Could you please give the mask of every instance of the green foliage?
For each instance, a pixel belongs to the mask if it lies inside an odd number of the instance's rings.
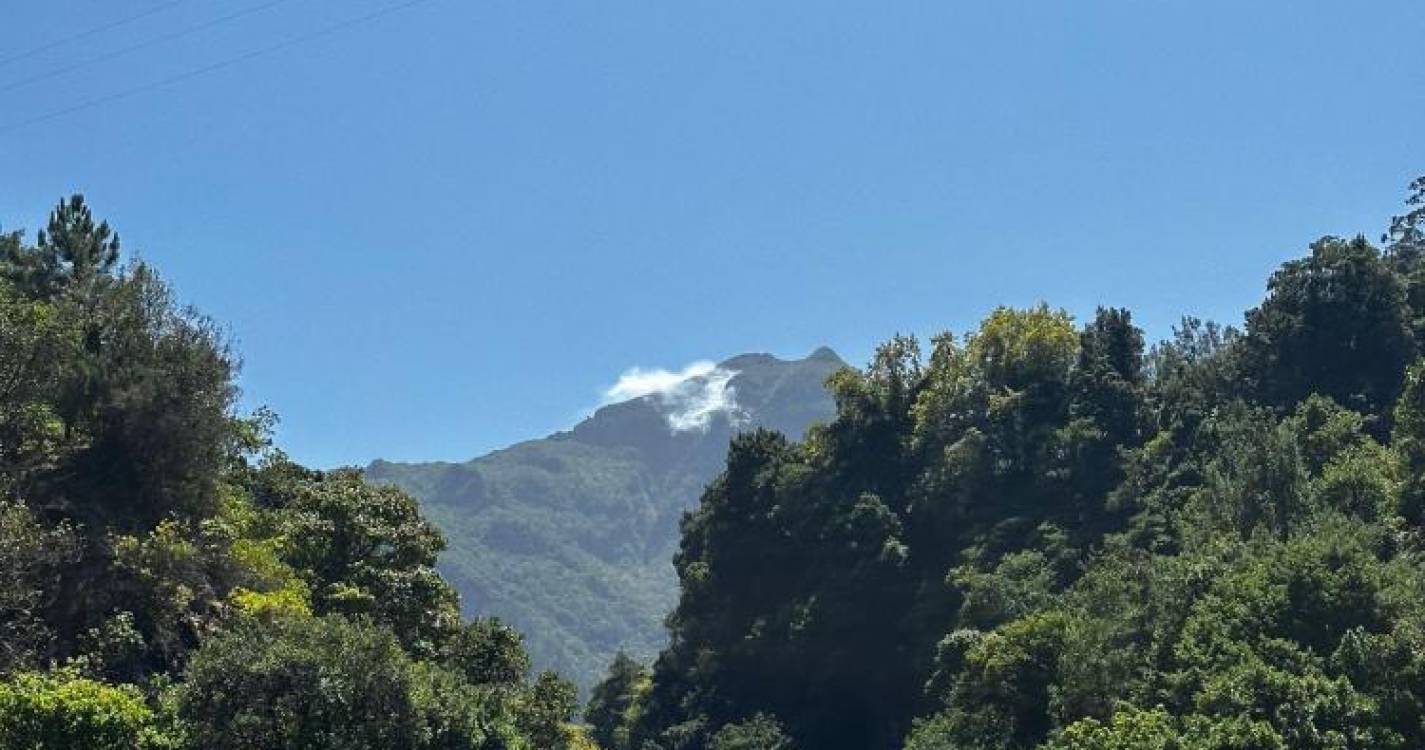
[[[29,296],[40,299],[49,299],[64,292],[87,293],[96,285],[104,282],[119,260],[120,240],[106,222],[96,223],[82,195],[77,194],[60,202],[50,215],[46,230],[39,233],[36,248],[26,248],[16,239],[0,249],[0,268],[4,277]]]
[[[390,633],[331,617],[309,621],[247,624],[208,641],[193,658],[181,687],[179,713],[188,728],[192,745],[205,748],[336,749],[355,750],[415,746],[420,724],[411,697],[410,662]]]
[[[1383,415],[1399,391],[1402,371],[1416,353],[1404,284],[1380,253],[1362,238],[1348,241],[1327,237],[1312,245],[1310,257],[1285,263],[1268,283],[1268,296],[1261,306],[1249,312],[1243,352],[1245,373],[1262,401],[1288,407],[1316,392],[1367,415]]]
[[[281,498],[285,518],[286,562],[301,573],[311,590],[314,612],[370,617],[392,629],[407,648],[422,656],[434,656],[458,623],[456,594],[434,569],[436,557],[446,543],[438,530],[421,516],[414,498],[395,488],[368,485],[358,472],[343,469],[292,483]]]
[[[808,747],[937,750],[1140,748],[1400,748],[1425,746],[1425,689],[1419,657],[1425,623],[1425,549],[1419,527],[1425,510],[1425,364],[1408,368],[1425,313],[1424,279],[1414,210],[1396,222],[1386,254],[1359,240],[1324,239],[1273,275],[1265,302],[1247,314],[1245,334],[1192,319],[1148,353],[1126,310],[1101,309],[1076,334],[1067,316],[1045,307],[995,311],[967,337],[939,336],[925,364],[915,341],[897,336],[861,372],[843,371],[833,381],[838,418],[797,445],[765,432],[733,441],[724,472],[686,521],[677,565],[683,592],[631,735],[648,749],[710,748],[723,728],[763,711],[781,718],[787,736]]]
[[[1394,410],[1395,423],[1391,443],[1401,457],[1405,473],[1400,512],[1409,520],[1415,523],[1425,522],[1425,360],[1414,364],[1406,371],[1404,386]]]
[[[218,479],[233,447],[237,428],[231,412],[236,361],[212,323],[176,305],[168,288],[148,266],[137,265],[89,297],[63,302],[68,314],[78,316],[83,339],[76,361],[57,363],[53,376],[61,385],[55,408],[64,430],[80,447],[51,475],[41,478],[44,496],[52,492],[68,501],[60,510],[93,525],[149,528],[172,513],[203,514],[214,512],[218,498]]]
[[[1280,737],[1262,722],[1241,721],[1214,721],[1196,715],[1180,721],[1162,709],[1144,710],[1129,708],[1114,714],[1110,722],[1102,723],[1094,719],[1085,719],[1071,725],[1045,746],[1046,750],[1277,750],[1285,747]]]
[[[1072,574],[1088,539],[1111,518],[1105,496],[1123,450],[1137,443],[1143,374],[1141,337],[1122,311],[1102,311],[1094,324],[1077,333],[1067,315],[1041,306],[1026,311],[999,309],[963,341],[939,336],[927,366],[920,363],[916,342],[899,337],[881,349],[866,372],[843,371],[832,382],[840,416],[797,446],[776,435],[751,433],[732,441],[724,475],[710,486],[699,509],[685,521],[683,547],[676,561],[683,584],[683,598],[671,619],[675,644],[660,660],[635,739],[674,744],[667,732],[700,717],[715,727],[764,710],[777,715],[800,744],[815,747],[888,747],[897,744],[928,699],[921,686],[944,683],[966,653],[947,646],[938,665],[931,658],[953,624],[987,628],[1046,607]]]
[[[593,688],[584,716],[591,729],[591,737],[606,750],[631,750],[631,730],[638,720],[644,696],[650,684],[651,675],[647,668],[620,651],[610,665],[606,677]]]
[[[978,332],[968,338],[966,349],[982,376],[992,389],[1019,391],[1030,388],[1041,388],[1050,383],[1063,380],[1078,352],[1078,340],[1070,317],[1064,311],[1053,311],[1043,304],[1027,310],[999,308],[983,321]],[[1085,355],[1091,358],[1103,357],[1110,360],[1124,357],[1131,358],[1140,355],[1131,351],[1113,352],[1106,346],[1103,351]]]
[[[1049,612],[1010,622],[976,642],[965,656],[962,671],[948,699],[950,721],[947,733],[965,747],[986,748],[1013,748],[1031,746],[1046,734],[1051,724],[1050,706],[1051,692],[1066,637],[1067,620],[1062,613]]]
[[[1049,604],[1057,587],[1057,576],[1053,566],[1044,554],[1036,549],[1006,554],[992,570],[984,571],[972,564],[951,570],[951,580],[961,594],[962,602],[958,617],[961,624],[969,627],[986,628],[1036,612]]]
[[[568,723],[572,720],[578,708],[577,689],[573,684],[554,673],[545,671],[539,674],[534,681],[518,700],[515,706],[515,722],[525,736],[529,738],[534,747],[552,750],[567,750],[574,741],[574,733]]]
[[[21,750],[48,748],[244,748],[408,748],[414,750],[597,750],[566,722],[573,709],[573,687],[549,675],[531,685],[520,635],[492,621],[460,624],[455,594],[432,567],[444,542],[410,497],[393,488],[372,488],[355,471],[315,472],[293,464],[270,446],[271,413],[234,414],[236,359],[212,323],[176,303],[169,288],[143,263],[120,267],[118,236],[77,197],[62,201],[33,247],[17,234],[0,235],[0,747]]]
[[[164,735],[159,720],[138,691],[131,687],[117,687],[86,679],[70,673],[20,673],[7,682],[0,682],[0,747],[22,750],[49,748],[83,748],[87,750],[157,750],[176,746]]]
[[[573,686],[548,672],[532,683],[477,683],[451,666],[416,660],[383,628],[333,615],[314,619],[286,618],[246,620],[204,644],[193,658],[178,689],[177,712],[187,730],[190,746],[197,748],[333,749],[390,748],[461,750],[494,747],[559,750],[572,747],[576,734],[567,724],[574,707]]]
[[[1213,455],[1202,468],[1201,486],[1191,495],[1184,509],[1183,533],[1191,543],[1200,543],[1219,534],[1230,533],[1245,539],[1260,531],[1279,536],[1287,535],[1296,521],[1305,517],[1307,474],[1290,430],[1278,425],[1270,413],[1262,409],[1253,410],[1239,403],[1217,414],[1204,426],[1201,439],[1211,441]]]
[[[57,459],[73,448],[57,411],[61,383],[53,364],[72,360],[78,337],[73,321],[54,305],[25,298],[9,285],[0,283],[0,379],[5,385],[0,395],[0,490],[8,496],[26,492],[33,480],[54,470]]]
[[[229,556],[229,539],[222,528],[213,524],[186,524],[167,519],[145,534],[116,534],[107,539],[112,549],[113,580],[117,595],[115,605],[125,608],[119,612],[139,627],[141,646],[126,663],[106,663],[104,675],[117,679],[139,679],[149,666],[161,670],[181,663],[189,651],[197,646],[202,637],[221,625],[227,603],[224,590],[242,577]],[[112,614],[94,628],[108,629],[111,625]]]
[[[1149,353],[1127,310],[1102,308],[1082,327],[1049,306],[995,310],[968,336],[938,335],[927,359],[914,337],[893,337],[862,371],[840,369],[828,380],[837,413],[798,443],[771,429],[674,433],[652,400],[609,407],[571,433],[456,467],[374,466],[375,472],[429,498],[439,520],[479,541],[450,562],[462,576],[542,613],[567,594],[566,622],[536,638],[576,636],[579,663],[620,646],[618,629],[660,606],[655,595],[616,617],[612,601],[653,581],[682,501],[654,506],[651,494],[688,499],[727,445],[723,467],[683,522],[674,567],[682,590],[652,672],[622,653],[590,696],[587,730],[573,726],[577,688],[549,671],[533,677],[523,637],[496,619],[460,623],[455,592],[434,569],[445,541],[409,494],[351,471],[315,472],[293,464],[268,444],[271,416],[233,414],[235,360],[209,322],[178,307],[151,268],[118,266],[118,238],[76,198],[61,203],[37,245],[0,235],[0,676],[0,747],[351,748],[603,750],[1010,750],[1415,748],[1425,745],[1425,367],[1411,363],[1425,329],[1425,262],[1415,207],[1394,222],[1382,253],[1362,240],[1325,239],[1277,272],[1242,334],[1191,319]],[[756,358],[738,358],[750,399],[766,401],[798,379]],[[623,590],[609,582],[628,569],[648,572]],[[769,421],[806,424],[802,411]]]
[[[80,197],[60,203],[36,246],[27,246],[17,234],[0,243],[0,410],[0,491],[24,504],[37,523],[70,540],[56,545],[66,559],[21,617],[47,634],[44,647],[31,657],[83,659],[87,670],[114,679],[137,679],[151,672],[176,669],[203,629],[220,620],[218,601],[241,575],[225,558],[230,537],[203,521],[218,513],[226,473],[239,459],[240,422],[233,414],[235,360],[213,324],[175,303],[169,289],[147,265],[118,266],[118,239],[106,223],[96,222]],[[85,653],[102,643],[105,654]],[[18,556],[10,570],[26,568]],[[35,641],[17,634],[16,643]],[[124,641],[134,648],[110,648]]]
[[[69,526],[46,527],[28,508],[15,503],[0,501],[0,675],[39,666],[52,649],[53,632],[43,615],[53,604],[65,565],[73,562],[79,553],[73,529]]]
[[[484,750],[489,747],[511,750],[534,750],[535,746],[517,728],[508,696],[499,691],[473,685],[457,673],[429,663],[413,663],[411,667],[410,699],[417,725],[410,747],[438,750]]]
[[[759,714],[746,721],[725,725],[713,734],[708,746],[709,750],[795,750],[791,741],[785,734],[780,724],[773,718],[764,714]]]
[[[524,648],[521,634],[496,619],[489,618],[476,620],[466,624],[449,637],[442,650],[441,659],[446,665],[462,674],[469,681],[475,684],[512,686],[524,680],[530,669],[530,659]]]

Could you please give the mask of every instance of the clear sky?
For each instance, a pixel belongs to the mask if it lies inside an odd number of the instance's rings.
[[[1127,305],[1155,339],[1185,312],[1232,323],[1261,296],[1269,271],[1322,234],[1379,234],[1413,176],[1425,171],[1425,3],[1280,1],[871,2],[426,0],[335,33],[320,33],[400,0],[20,0],[4,3],[0,53],[0,225],[34,230],[60,195],[81,190],[135,251],[161,268],[184,298],[229,327],[244,357],[244,405],[270,405],[283,417],[279,441],[297,458],[319,466],[391,459],[460,459],[571,424],[627,368],[671,368],[754,350],[800,356],[825,343],[859,364],[888,335],[969,329],[992,307],[1047,301],[1083,317],[1098,304]],[[147,16],[32,53],[27,51],[152,9]],[[176,77],[178,81],[90,107],[83,104]],[[226,64],[250,51],[283,45],[280,50]]]

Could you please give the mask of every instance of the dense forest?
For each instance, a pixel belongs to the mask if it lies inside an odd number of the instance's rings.
[[[671,643],[651,666],[619,658],[593,694],[587,714],[594,739],[612,750],[1210,750],[1425,748],[1425,325],[1425,182],[1422,177],[1380,243],[1327,236],[1278,269],[1240,329],[1187,318],[1169,339],[1149,348],[1127,309],[1103,308],[1082,326],[1051,306],[995,310],[969,335],[936,337],[924,357],[916,339],[898,336],[881,347],[866,371],[843,370],[831,380],[838,415],[797,442],[764,430],[735,438],[723,472],[684,521],[677,563],[682,598],[668,620]]]
[[[19,232],[0,236],[0,749],[125,750],[171,748],[269,750],[507,749],[534,750],[594,747],[572,720],[577,710],[575,688],[552,672],[532,676],[520,635],[496,620],[461,621],[456,594],[433,567],[445,541],[404,492],[368,485],[356,470],[312,471],[292,462],[270,444],[273,415],[236,413],[237,358],[216,325],[182,306],[151,266],[121,262],[119,236],[76,196],[61,202],[31,245]]]
[[[434,568],[445,541],[409,495],[350,470],[316,471],[295,464],[271,443],[274,415],[238,413],[235,356],[217,326],[182,305],[149,265],[121,262],[118,236],[76,196],[61,202],[33,242],[14,232],[0,243],[0,748],[805,750],[1234,750],[1425,747],[1425,177],[1381,239],[1325,237],[1276,271],[1240,329],[1186,318],[1168,340],[1149,346],[1127,310],[1104,307],[1082,325],[1050,306],[994,310],[968,335],[890,339],[865,370],[841,369],[829,381],[837,413],[799,441],[763,428],[734,436],[723,469],[683,521],[675,565],[682,593],[667,621],[669,644],[652,664],[616,657],[578,721],[575,687],[554,673],[533,675],[521,635],[494,619],[461,620],[457,595]]]

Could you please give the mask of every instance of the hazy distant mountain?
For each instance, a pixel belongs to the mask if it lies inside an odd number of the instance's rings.
[[[671,566],[681,514],[695,504],[705,484],[721,469],[729,439],[735,432],[757,426],[774,428],[798,439],[813,422],[829,419],[834,409],[824,381],[845,363],[830,349],[821,348],[805,359],[788,362],[766,354],[747,354],[642,385],[643,396],[605,406],[570,430],[515,445],[463,463],[402,464],[377,460],[366,469],[369,482],[397,484],[420,498],[426,514],[443,528],[450,546],[440,562],[444,573],[461,592],[467,615],[497,615],[522,630],[538,667],[555,669],[588,687],[619,649],[648,658],[664,644],[662,620],[676,600],[676,580]]]

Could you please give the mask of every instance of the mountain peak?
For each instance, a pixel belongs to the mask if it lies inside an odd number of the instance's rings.
[[[739,370],[751,367],[762,366],[783,363],[781,359],[769,353],[744,353],[725,359],[718,364],[719,368],[734,370]]]
[[[528,647],[536,665],[572,676],[587,690],[619,649],[650,659],[666,643],[662,620],[677,600],[677,581],[671,561],[678,548],[679,519],[697,504],[701,491],[724,467],[730,438],[738,431],[764,426],[798,440],[811,424],[835,418],[835,403],[823,384],[844,363],[824,346],[805,359],[782,359],[767,353],[740,354],[711,369],[703,365],[657,380],[655,389],[629,390],[629,398],[604,406],[569,431],[521,443],[462,464],[402,464],[376,461],[367,469],[370,482],[396,484],[413,493],[444,532],[450,546],[441,557],[441,568],[461,593],[467,616],[500,616],[535,635]]]
[[[794,358],[784,359],[772,354],[763,352],[753,352],[736,355],[728,358],[719,363],[720,368],[735,370],[742,370],[752,367],[794,364],[802,362],[813,362],[837,366],[845,366],[845,362],[834,350],[826,346],[820,346],[803,359]]]

